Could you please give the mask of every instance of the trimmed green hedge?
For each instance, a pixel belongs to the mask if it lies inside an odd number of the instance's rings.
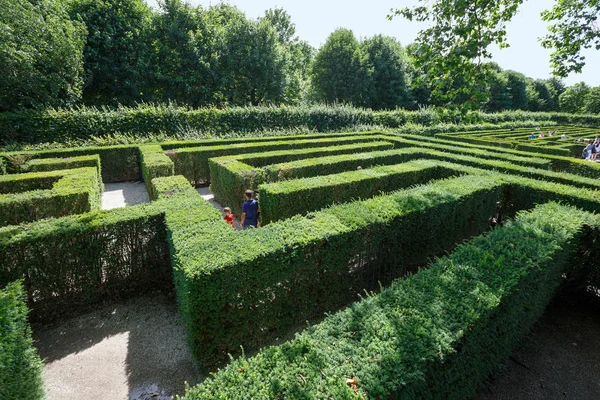
[[[66,158],[41,158],[29,160],[23,167],[24,172],[37,172],[61,170],[88,167],[95,167],[98,171],[99,179],[101,179],[101,163],[99,155],[95,154],[93,155],[89,155]]]
[[[478,112],[463,120],[452,114],[440,114],[431,109],[412,111],[403,110],[375,111],[343,105],[308,105],[304,106],[209,108],[193,109],[168,105],[155,105],[145,104],[134,107],[120,107],[116,109],[99,109],[92,107],[80,107],[72,109],[25,110],[0,114],[0,141],[35,143],[82,139],[121,132],[136,136],[158,133],[180,134],[189,131],[199,131],[206,134],[227,135],[268,130],[303,129],[322,132],[337,131],[363,125],[377,125],[394,128],[417,124],[428,126],[455,123],[477,123],[513,125],[531,122],[536,126],[551,123],[593,126],[600,127],[600,118],[596,115],[586,115],[514,111],[490,114]],[[479,129],[490,129],[488,125]],[[464,126],[455,130],[465,130]]]
[[[78,157],[88,155],[99,155],[101,162],[102,179],[104,183],[109,183],[131,181],[139,181],[141,177],[138,146],[130,145],[121,145],[119,146],[89,147],[36,151],[29,151],[6,153],[0,153],[0,156],[8,166],[8,171],[12,173],[21,172],[15,169],[11,160],[13,157],[31,159],[27,164],[36,163],[38,159]]]
[[[102,183],[99,179],[97,168],[87,167],[78,169],[38,172],[14,175],[6,175],[0,176],[0,186],[2,193],[12,186],[16,189],[15,193],[8,193],[0,194],[0,226],[19,224],[25,222],[30,222],[46,218],[53,218],[67,215],[78,214],[101,209],[101,203]],[[23,189],[30,189],[33,184],[42,183],[41,187],[45,187],[53,180],[52,189],[23,191]]]
[[[289,162],[309,157],[325,157],[337,154],[348,154],[366,151],[391,149],[393,144],[386,142],[370,142],[363,144],[355,144],[318,148],[313,148],[294,150],[284,150],[261,153],[253,153],[219,157],[209,159],[210,178],[211,182],[210,187],[215,196],[215,200],[224,205],[230,207],[235,215],[241,215],[241,204],[245,190],[258,187],[262,182],[268,182],[266,177],[274,170],[273,163]]]
[[[142,173],[142,176],[146,186],[150,198],[153,198],[152,187],[152,179],[157,177],[170,176],[174,175],[174,165],[172,161],[165,153],[160,145],[145,145],[139,147]]]
[[[32,320],[49,321],[84,310],[92,304],[108,299],[123,297],[131,293],[144,293],[155,288],[163,288],[171,283],[171,272],[164,219],[164,210],[155,205],[143,205],[36,222],[26,225],[0,228],[0,282],[8,282],[23,278],[29,305],[32,309]]]
[[[42,362],[34,346],[29,325],[27,320],[28,310],[24,302],[25,298],[20,282],[12,282],[0,290],[0,399],[43,400],[44,392],[42,377]]]
[[[538,159],[549,162],[550,169],[554,171],[560,171],[591,178],[600,178],[600,163],[593,163],[586,160],[577,159],[570,157],[566,157],[537,153],[530,153],[517,150],[500,148],[491,146],[476,145],[465,143],[458,143],[448,140],[420,137],[412,135],[401,135],[401,139],[394,141],[392,136],[387,135],[386,140],[393,141],[400,147],[402,142],[407,146],[426,147],[444,150],[454,153],[473,154],[472,150],[479,150],[479,153],[495,154],[497,157],[501,154],[528,158],[531,160]]]
[[[397,165],[385,166],[377,166],[370,169],[364,169],[333,174],[261,185],[259,193],[260,198],[261,222],[264,225],[311,211],[315,211],[333,204],[370,198],[378,194],[425,183],[435,179],[441,179],[460,174],[457,170],[445,168],[429,161],[415,161]]]
[[[365,288],[374,289],[434,256],[451,249],[457,242],[485,230],[495,214],[501,188],[489,178],[471,176],[448,180],[378,198],[336,206],[304,217],[296,217],[261,228],[235,232],[224,222],[218,212],[208,215],[204,211],[195,212],[192,207],[200,202],[197,193],[181,196],[185,200],[169,199],[174,211],[166,213],[176,286],[181,310],[194,354],[201,364],[206,365],[225,360],[227,352],[239,352],[239,346],[254,348],[308,318],[319,317],[322,312],[336,309],[355,298]]]
[[[520,215],[517,220],[459,247],[449,256],[441,259],[415,275],[394,282],[391,287],[378,294],[372,295],[310,328],[284,344],[264,349],[251,359],[240,358],[202,384],[190,389],[180,399],[254,399],[258,398],[289,399],[325,398],[346,399],[388,398],[403,399],[465,399],[474,395],[479,383],[503,362],[540,316],[561,282],[561,276],[576,262],[575,253],[581,237],[580,231],[585,224],[599,224],[599,218],[571,208],[551,204],[539,207],[531,213]]]
[[[380,141],[379,145],[384,145],[381,140],[381,136],[375,135],[352,135],[354,136],[339,137],[328,139],[311,139],[307,140],[301,139],[283,141],[267,142],[262,141],[197,147],[176,149],[165,152],[173,161],[175,165],[175,173],[186,177],[191,182],[198,185],[204,183],[209,182],[209,159],[215,157],[248,153],[250,152],[299,149],[325,147],[348,144],[365,143]],[[390,146],[387,142],[385,145]]]

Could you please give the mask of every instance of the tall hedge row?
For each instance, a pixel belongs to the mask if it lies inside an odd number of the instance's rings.
[[[261,224],[264,225],[300,214],[321,209],[333,204],[371,198],[383,192],[389,192],[420,184],[424,184],[436,179],[441,179],[460,174],[457,170],[450,169],[438,166],[434,163],[425,161],[418,161],[388,166],[379,166],[371,168],[313,177],[260,185],[260,195]]]
[[[51,218],[99,210],[101,206],[101,195],[103,188],[101,180],[100,182],[97,168],[90,167],[76,169],[29,173],[16,175],[6,175],[0,176],[0,186],[5,193],[0,194],[0,226],[24,223],[46,218]],[[41,182],[43,187],[52,178],[57,178],[50,189],[21,191],[28,186],[25,182],[29,179],[35,183]],[[18,190],[12,193],[6,189],[12,185]]]
[[[90,305],[107,299],[118,298],[132,293],[145,292],[154,288],[163,288],[171,282],[171,272],[164,220],[164,211],[154,205],[138,206],[41,221],[25,225],[0,228],[0,283],[23,279],[29,305],[32,309],[31,318],[40,321],[48,321],[86,309]]]
[[[33,344],[31,333],[27,318],[28,312],[21,282],[6,283],[0,280],[0,284],[7,285],[0,289],[0,399],[13,399],[42,400],[44,396],[42,376],[42,362]]]
[[[212,146],[205,146],[182,148],[168,151],[167,154],[173,161],[175,166],[175,173],[186,177],[194,184],[200,184],[210,182],[209,161],[210,158],[229,155],[242,154],[250,152],[300,149],[326,147],[353,144],[362,144],[367,145],[374,142],[379,149],[383,146],[392,147],[389,143],[384,143],[379,135],[350,135],[345,137],[340,137],[317,139],[295,139],[284,141],[270,141],[249,142],[229,144],[226,143]]]
[[[470,176],[444,181],[378,198],[336,206],[305,217],[296,217],[261,228],[235,232],[226,225],[218,213],[193,212],[193,203],[199,203],[198,196],[180,196],[184,199],[171,198],[170,203],[176,205],[166,216],[177,291],[190,342],[195,356],[204,366],[225,360],[228,352],[239,353],[239,346],[254,348],[306,319],[320,316],[322,312],[334,310],[352,300],[365,288],[374,289],[434,256],[451,249],[456,243],[486,229],[495,214],[501,188],[488,178]]]
[[[174,163],[165,153],[160,145],[142,145],[144,146],[139,146],[140,158],[143,182],[144,181],[150,198],[153,198],[152,187],[152,179],[159,177],[174,175]]]
[[[464,399],[473,396],[479,383],[503,362],[541,314],[560,284],[562,275],[576,262],[576,250],[581,241],[581,228],[587,224],[598,226],[599,218],[568,207],[551,204],[536,208],[532,213],[520,215],[516,221],[477,238],[408,278],[394,281],[391,287],[378,294],[374,294],[331,316],[281,345],[263,349],[253,359],[239,358],[202,384],[190,389],[180,399],[244,399],[267,398],[296,399],[319,398],[351,399],[384,398],[407,399]]]
[[[29,110],[0,114],[0,142],[14,141],[32,143],[71,140],[122,132],[137,135],[160,132],[175,133],[196,130],[220,136],[236,133],[270,130],[307,128],[316,131],[338,131],[360,125],[377,125],[394,128],[410,124],[429,126],[439,124],[483,122],[490,124],[509,123],[524,121],[552,122],[562,124],[600,126],[599,116],[550,113],[538,113],[515,111],[494,114],[478,113],[465,121],[450,115],[441,115],[429,109],[414,111],[399,110],[391,111],[375,111],[340,105],[336,106],[317,105],[290,107],[244,107],[220,109],[214,108],[191,109],[164,105],[141,105],[135,108],[101,109],[81,107],[77,108],[39,111]]]

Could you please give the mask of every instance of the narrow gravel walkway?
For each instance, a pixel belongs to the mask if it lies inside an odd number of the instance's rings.
[[[121,183],[114,183],[104,184],[105,190],[102,196],[102,209],[107,210],[140,204],[149,203],[150,201],[144,182],[123,182]]]
[[[151,295],[135,298],[120,304],[111,305],[73,319],[50,329],[34,328],[34,341],[45,363],[44,372],[47,400],[125,400],[166,400],[184,392],[184,382],[197,383],[199,378],[196,374],[193,358],[186,341],[186,335],[177,306],[172,296],[156,293]]]

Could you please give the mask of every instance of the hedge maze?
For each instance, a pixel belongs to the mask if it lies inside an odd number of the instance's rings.
[[[185,399],[228,398],[417,398],[464,399],[474,394],[478,384],[505,360],[545,308],[567,274],[598,288],[600,272],[593,256],[599,249],[600,164],[574,158],[573,142],[560,143],[560,134],[594,136],[596,132],[561,126],[545,143],[527,141],[528,129],[420,136],[373,132],[181,142],[0,154],[7,173],[0,178],[0,271],[1,296],[0,335],[7,335],[5,326],[28,330],[22,315],[25,301],[32,321],[51,321],[78,313],[99,302],[161,287],[174,286],[193,354],[202,370],[221,370],[181,397]],[[217,202],[239,214],[244,189],[258,190],[263,227],[235,232],[211,204],[198,195],[193,186],[209,184]],[[144,179],[152,203],[100,212],[101,183]],[[39,371],[39,360],[31,355],[31,343],[26,340],[5,350],[28,361],[29,371]],[[23,398],[39,397],[39,387],[9,378],[9,389]],[[23,365],[1,364],[0,376],[18,376]],[[276,346],[264,347],[297,331],[296,337]],[[241,353],[261,349],[249,359]]]

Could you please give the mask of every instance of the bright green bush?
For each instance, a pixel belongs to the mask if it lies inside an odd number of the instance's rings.
[[[144,145],[139,147],[142,175],[144,181],[150,198],[153,198],[152,187],[151,180],[157,177],[170,176],[174,175],[174,165],[172,161],[164,152],[160,145]]]
[[[53,218],[67,215],[78,214],[101,209],[101,203],[102,183],[99,179],[97,168],[90,167],[76,169],[38,172],[14,175],[6,175],[0,176],[0,196],[0,226],[18,224],[25,222],[30,222],[46,218]],[[33,184],[41,183],[41,187],[47,187],[49,182],[53,182],[50,189],[32,190]],[[7,188],[13,187],[17,190],[12,192]]]
[[[27,318],[28,313],[21,282],[12,282],[0,290],[0,399],[14,399],[43,400],[44,394],[42,376],[42,362],[33,344],[31,333]]]
[[[391,287],[378,294],[373,294],[342,311],[328,317],[284,344],[263,349],[253,359],[239,358],[202,384],[190,389],[180,399],[244,399],[267,398],[303,399],[312,398],[356,399],[379,398],[414,399],[464,399],[473,396],[479,383],[503,362],[540,316],[561,282],[561,277],[575,261],[576,247],[581,244],[581,229],[586,224],[599,225],[599,218],[568,207],[550,204],[539,207],[531,213],[521,214],[516,221],[477,238],[408,278],[394,281]],[[346,384],[352,378],[355,385]]]
[[[200,184],[208,182],[210,178],[208,159],[215,157],[261,151],[262,152],[278,150],[286,150],[312,148],[358,143],[365,143],[381,141],[381,137],[377,135],[352,135],[352,136],[321,139],[299,139],[284,141],[267,142],[263,141],[239,143],[176,149],[166,152],[175,164],[175,173],[179,175],[183,175],[195,184]],[[381,145],[391,146],[389,144],[378,143]]]
[[[262,225],[291,217],[295,215],[318,210],[333,204],[348,202],[354,200],[367,199],[379,194],[429,182],[435,179],[441,179],[460,174],[457,170],[449,169],[427,161],[416,161],[402,164],[387,166],[379,166],[371,168],[313,177],[261,185],[259,194],[260,198],[261,220]]]
[[[96,154],[92,155],[78,156],[66,158],[39,158],[30,160],[25,164],[23,168],[25,172],[36,172],[49,171],[80,168],[87,167],[95,167],[98,171],[99,179],[101,179],[101,164],[100,157]]]
[[[35,151],[31,151],[12,153],[0,153],[0,158],[4,159],[8,165],[8,169],[10,173],[21,172],[13,168],[10,158],[17,156],[30,158],[28,165],[38,163],[37,159],[47,159],[77,157],[87,155],[99,155],[101,162],[102,181],[106,183],[133,181],[139,181],[141,177],[139,158],[139,151],[137,146],[127,145],[120,146],[92,147],[73,148],[52,150]]]
[[[0,228],[0,283],[24,278],[28,301],[33,319],[47,322],[85,309],[92,304],[108,299],[121,298],[134,293],[146,293],[154,288],[167,288],[172,280],[164,219],[164,211],[155,205],[144,205],[41,221],[25,225]]]
[[[377,141],[361,144],[355,144],[294,150],[284,150],[256,153],[250,153],[231,156],[218,157],[209,159],[209,165],[211,186],[210,187],[215,196],[215,200],[222,204],[230,207],[235,215],[241,215],[241,203],[245,190],[255,188],[261,183],[271,181],[268,177],[277,165],[272,163],[288,162],[308,157],[325,157],[335,154],[347,154],[367,151],[392,149],[393,143]]]
[[[458,241],[486,230],[496,210],[501,188],[491,179],[471,176],[444,181],[378,198],[336,206],[304,217],[296,217],[261,228],[235,232],[225,224],[218,212],[208,216],[204,211],[192,212],[193,202],[199,203],[198,196],[182,196],[187,199],[166,215],[178,299],[194,354],[204,366],[226,359],[227,352],[239,352],[239,346],[254,348],[308,318],[319,317],[322,312],[334,310],[352,300],[365,288],[374,289],[434,256],[451,249]]]
[[[166,133],[174,135],[181,135],[188,131],[198,131],[202,133],[221,137],[234,134],[243,134],[273,130],[297,129],[304,128],[311,131],[332,132],[367,125],[377,125],[390,128],[410,126],[410,132],[416,133],[427,128],[415,128],[417,124],[435,127],[429,134],[469,129],[469,122],[475,122],[477,130],[489,129],[491,124],[501,124],[508,126],[523,124],[534,126],[556,123],[570,125],[600,126],[599,116],[513,111],[493,114],[477,113],[471,121],[461,121],[451,115],[439,115],[429,109],[414,111],[399,110],[389,111],[374,111],[342,105],[331,106],[313,105],[290,107],[240,107],[221,109],[213,108],[191,109],[166,105],[155,105],[145,104],[134,108],[100,109],[89,107],[81,107],[70,109],[26,110],[0,114],[0,142],[12,142],[16,141],[28,143],[55,142],[119,133],[125,133],[140,136],[156,133]]]

